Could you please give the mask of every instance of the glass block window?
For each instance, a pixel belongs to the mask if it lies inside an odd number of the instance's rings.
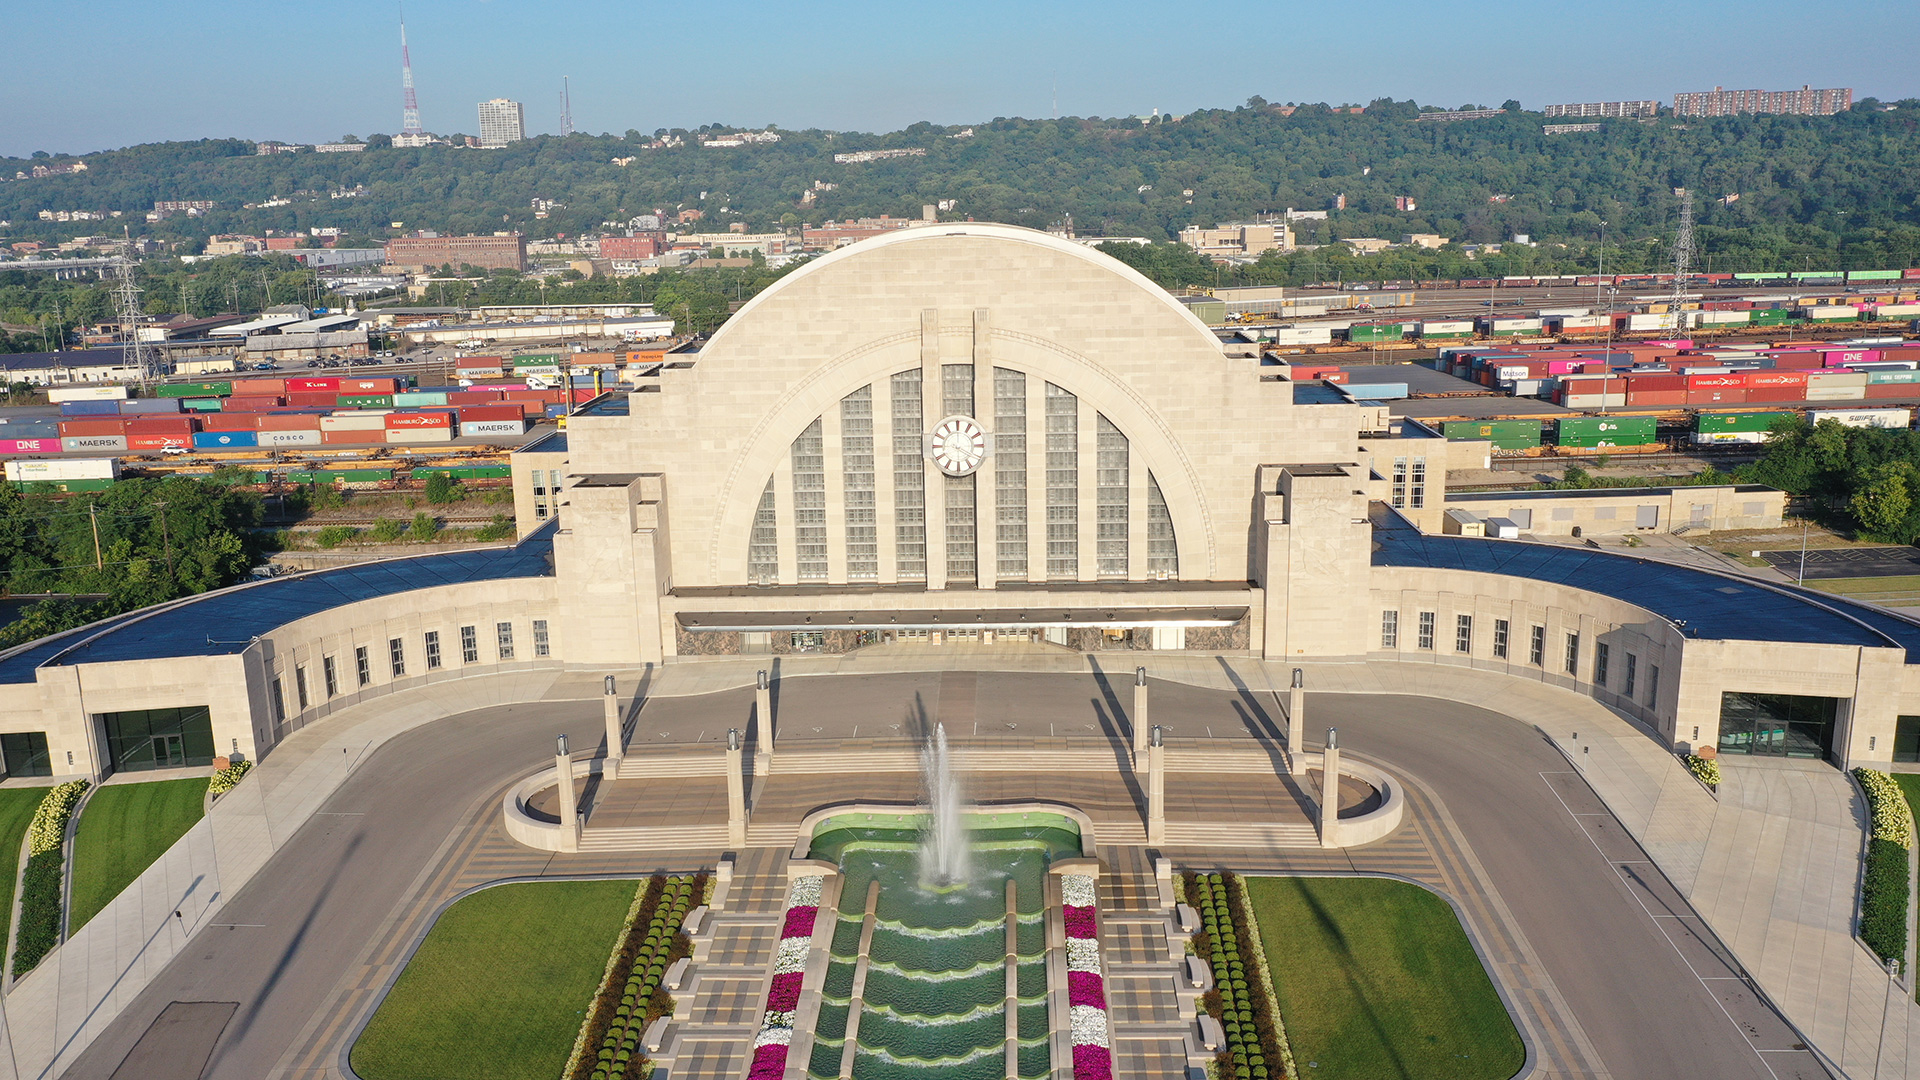
[[[899,581],[924,581],[926,577],[926,503],[923,437],[925,425],[922,400],[922,373],[918,368],[893,375],[890,380],[891,444],[893,464],[896,576]]]
[[[1387,610],[1382,612],[1381,648],[1386,649],[1397,649],[1399,623],[1397,610]]]
[[[1078,500],[1078,399],[1069,392],[1049,382],[1045,385],[1046,441],[1047,576],[1051,579],[1076,579],[1078,575]]]
[[[756,510],[749,548],[749,581],[758,584],[772,584],[778,581],[778,544],[774,481],[770,476]]]
[[[1418,624],[1417,647],[1422,650],[1433,650],[1434,644],[1436,613],[1429,611],[1418,612]]]
[[[974,581],[977,574],[977,513],[975,501],[977,487],[976,474],[960,477],[944,476],[947,580],[953,582]]]
[[[1510,624],[1508,620],[1496,619],[1493,625],[1492,654],[1496,659],[1507,659],[1509,655]]]
[[[424,635],[426,661],[428,670],[438,670],[442,665],[440,634],[436,631],[427,631]]]
[[[944,416],[962,415],[974,416],[974,369],[972,364],[946,364],[941,366],[942,386],[942,412]]]
[[[496,640],[499,659],[503,661],[513,659],[515,654],[512,623],[507,621],[502,621],[496,623]]]
[[[997,577],[1001,580],[1026,580],[1029,575],[1028,551],[1027,426],[1027,385],[1024,373],[997,367],[994,371],[994,470],[997,517],[996,534]]]
[[[1149,575],[1155,577],[1171,577],[1178,573],[1177,543],[1169,511],[1156,478],[1150,472],[1148,477],[1147,568]]]
[[[1470,654],[1472,649],[1472,615],[1461,614],[1456,616],[1456,642],[1455,649],[1457,653]]]
[[[797,577],[802,580],[825,580],[828,576],[825,499],[826,493],[822,419],[816,419],[792,442],[791,461],[793,477]]]
[[[463,663],[468,664],[478,663],[477,630],[475,626],[462,626],[460,630],[460,635]]]
[[[869,384],[841,400],[841,431],[847,576],[850,581],[872,581],[878,578],[878,561],[872,388]]]
[[[368,647],[355,648],[355,658],[357,686],[364,687],[371,683],[371,673]]]
[[[323,674],[326,696],[330,699],[338,694],[338,679],[335,658],[327,655],[323,660]]]
[[[392,676],[396,678],[404,676],[405,672],[404,643],[402,638],[394,638],[389,641],[390,664]]]
[[[1097,572],[1100,577],[1124,579],[1128,576],[1129,520],[1129,445],[1126,436],[1103,415],[1097,415],[1096,496],[1096,544]]]
[[[551,656],[551,645],[548,625],[548,621],[543,619],[532,620],[534,651],[536,657],[544,658]]]

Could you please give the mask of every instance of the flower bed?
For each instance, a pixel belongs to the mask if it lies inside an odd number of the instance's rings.
[[[1721,782],[1721,775],[1716,759],[1687,754],[1682,757],[1692,775],[1709,788],[1717,790]]]
[[[761,1027],[756,1035],[749,1080],[778,1080],[784,1073],[800,993],[822,895],[823,876],[811,875],[795,878],[790,885],[781,939],[777,948],[773,974]]]
[[[17,931],[13,973],[16,978],[32,970],[58,943],[62,912],[63,849],[67,827],[74,809],[90,785],[87,780],[74,780],[52,787],[42,800],[29,825],[27,836],[28,860],[22,880],[20,919]]]
[[[237,786],[240,781],[253,767],[251,761],[237,761],[213,774],[208,783],[208,793],[217,796],[227,793]]]
[[[659,985],[668,966],[691,953],[691,942],[680,928],[690,907],[704,901],[707,879],[704,873],[691,876],[654,875],[640,887],[562,1076],[570,1080],[637,1080],[653,1071],[640,1043],[648,1026],[674,1008],[673,998]],[[588,1049],[597,1046],[591,1058]]]
[[[1187,901],[1202,917],[1202,929],[1193,936],[1194,953],[1209,960],[1216,986],[1202,997],[1202,1007],[1220,1022],[1227,1041],[1214,1060],[1218,1080],[1260,1080],[1293,1075],[1292,1063],[1256,926],[1246,905],[1241,881],[1233,874],[1187,872],[1182,880]]]
[[[1872,832],[1866,849],[1858,936],[1884,961],[1904,961],[1907,942],[1906,917],[1910,899],[1909,854],[1913,841],[1914,824],[1910,809],[1898,785],[1885,773],[1858,767],[1853,772],[1867,799]]]
[[[1110,1021],[1104,999],[1104,982],[1095,914],[1097,892],[1093,876],[1062,874],[1063,910],[1068,961],[1069,1015],[1075,1080],[1113,1080]]]

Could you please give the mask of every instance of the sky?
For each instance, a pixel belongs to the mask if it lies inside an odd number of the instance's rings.
[[[524,102],[529,134],[558,131],[562,78],[570,79],[575,130],[619,133],[711,124],[887,132],[921,120],[958,125],[1005,116],[1044,117],[1058,115],[1109,116],[1236,106],[1255,94],[1274,102],[1363,103],[1384,96],[1443,106],[1671,98],[1674,91],[1852,86],[1857,97],[1920,98],[1920,70],[1909,45],[1920,33],[1920,3],[1879,4],[1868,19],[1813,14],[1803,3],[1616,0],[1602,5],[1476,0],[1349,3],[1224,0],[1201,5],[984,0],[956,5],[791,0],[668,5],[612,0],[412,0],[405,15],[424,127],[439,134],[477,132],[477,102],[500,96]],[[328,4],[226,0],[8,0],[8,76],[0,82],[0,155],[89,152],[148,142],[219,137],[310,142],[398,131],[401,105],[398,0],[336,0]]]

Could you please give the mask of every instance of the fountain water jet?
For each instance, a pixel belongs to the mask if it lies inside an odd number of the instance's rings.
[[[921,750],[922,781],[925,788],[929,820],[920,844],[920,870],[923,884],[941,889],[970,881],[970,845],[964,813],[963,796],[943,725],[937,723],[931,737]]]

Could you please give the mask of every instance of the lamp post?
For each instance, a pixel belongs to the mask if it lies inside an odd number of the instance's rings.
[[[1304,735],[1304,669],[1293,668],[1289,697],[1287,747],[1290,774],[1296,776],[1304,775],[1306,769],[1302,754]]]
[[[728,799],[728,826],[729,844],[736,847],[744,845],[746,840],[746,810],[744,796],[744,777],[742,771],[742,742],[739,728],[728,729],[725,752]]]
[[[1336,728],[1328,728],[1323,756],[1323,768],[1322,787],[1319,811],[1321,844],[1323,848],[1338,848],[1339,778],[1339,751]]]
[[[609,675],[604,678],[603,708],[607,750],[607,760],[602,780],[609,783],[615,778],[624,756],[623,723],[618,700],[615,676]]]
[[[561,851],[578,851],[579,829],[577,797],[574,789],[571,760],[567,735],[561,734],[556,739],[556,760],[557,788],[561,834]]]
[[[1133,748],[1136,765],[1147,739],[1149,706],[1146,668],[1142,666],[1136,668],[1133,696],[1132,735]]]

